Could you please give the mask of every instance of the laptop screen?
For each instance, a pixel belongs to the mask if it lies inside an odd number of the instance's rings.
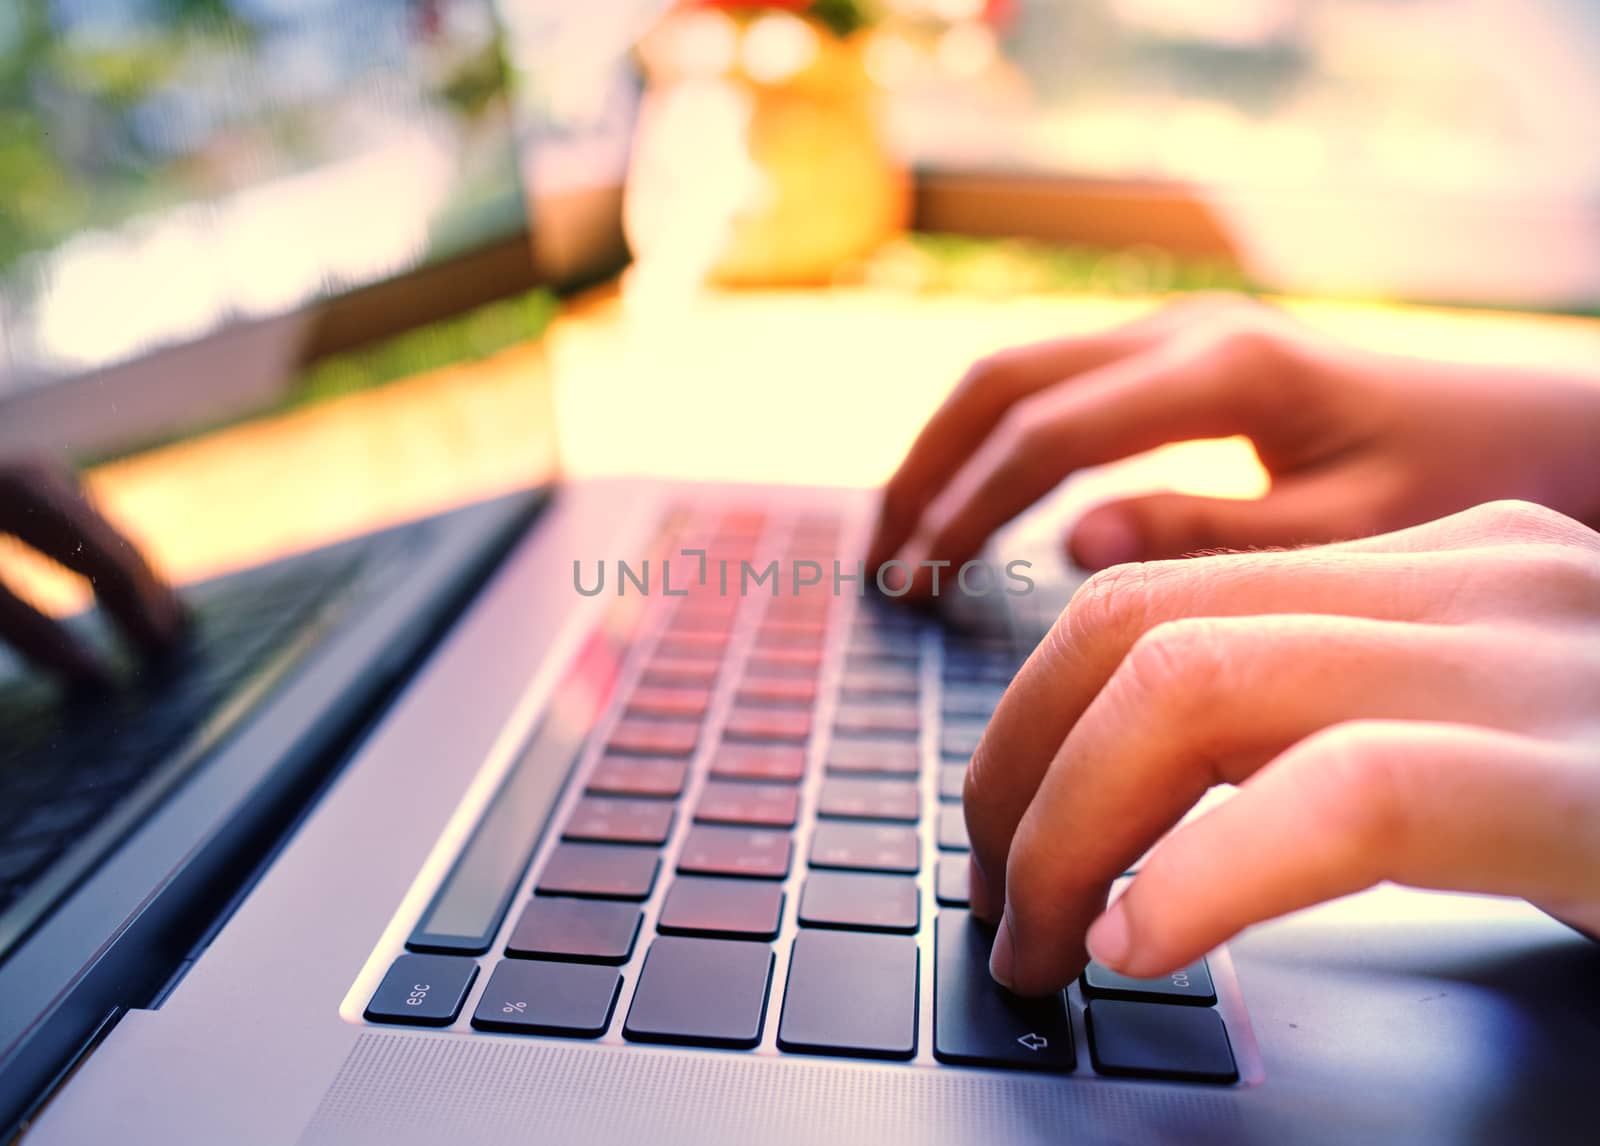
[[[519,515],[508,502],[552,482],[558,469],[550,378],[537,338],[556,310],[554,295],[536,288],[511,82],[514,62],[491,0],[23,0],[0,14],[0,590],[0,962],[156,808],[181,796],[196,766],[243,736],[241,720],[361,617],[393,611],[390,652],[415,651]],[[165,585],[176,591],[184,632],[164,620]],[[385,603],[411,583],[406,605]]]

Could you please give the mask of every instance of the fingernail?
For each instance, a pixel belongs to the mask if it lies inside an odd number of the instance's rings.
[[[1140,550],[1140,540],[1137,530],[1126,515],[1115,511],[1108,510],[1089,513],[1073,530],[1070,541],[1071,554],[1077,563],[1087,569],[1100,569],[1135,560]]]
[[[1131,942],[1126,914],[1119,904],[1114,904],[1091,925],[1086,935],[1086,945],[1092,958],[1103,966],[1116,970],[1124,969],[1130,952]]]
[[[1003,916],[997,930],[996,936],[991,949],[990,968],[992,978],[1002,986],[1011,989],[1013,983],[1015,956],[1011,931],[1008,916]]]
[[[991,922],[994,918],[996,905],[989,889],[987,880],[974,857],[969,855],[968,876],[969,905],[972,913],[981,919]]]

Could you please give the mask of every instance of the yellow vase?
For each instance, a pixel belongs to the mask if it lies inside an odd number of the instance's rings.
[[[640,270],[728,286],[826,283],[841,266],[869,253],[906,226],[910,188],[905,172],[885,146],[877,116],[877,91],[862,63],[860,38],[841,39],[819,24],[783,11],[736,17],[712,8],[670,12],[639,47],[648,83],[636,130],[624,204],[624,226]]]

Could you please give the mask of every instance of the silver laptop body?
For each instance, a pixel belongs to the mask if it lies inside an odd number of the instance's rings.
[[[434,653],[272,866],[176,987],[155,1008],[127,1013],[53,1096],[25,1139],[30,1143],[381,1144],[637,1143],[1510,1142],[1593,1141],[1593,1094],[1600,1077],[1600,949],[1521,902],[1383,888],[1252,930],[1207,961],[1240,1080],[1225,1084],[1112,1077],[1095,1068],[1078,984],[1066,993],[1075,1068],[1057,1073],[946,1064],[935,1055],[935,924],[942,910],[933,874],[942,853],[926,827],[920,845],[914,1052],[903,1062],[787,1052],[779,1046],[812,817],[802,814],[757,1042],[753,1050],[659,1045],[627,1038],[624,1028],[689,816],[681,811],[602,1036],[581,1038],[487,1031],[472,1026],[519,910],[582,792],[570,762],[546,764],[521,815],[533,853],[455,1020],[438,1029],[369,1021],[362,1015],[499,791],[549,717],[548,708],[619,598],[576,592],[575,569],[647,553],[663,519],[685,504],[759,506],[768,516],[838,514],[842,552],[859,545],[871,506],[866,492],[617,482],[569,483]],[[938,746],[925,728],[919,743],[925,798],[935,808]],[[811,809],[823,751],[813,743],[801,806]],[[696,750],[684,809],[703,780],[709,745]],[[837,617],[860,605],[847,584]],[[843,638],[843,618],[827,640],[832,658]]]

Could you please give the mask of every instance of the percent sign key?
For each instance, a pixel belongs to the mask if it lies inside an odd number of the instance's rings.
[[[471,1022],[480,1030],[561,1035],[569,1037],[599,1037],[607,1029],[620,984],[620,976],[614,967],[571,963],[507,960],[495,969]]]

